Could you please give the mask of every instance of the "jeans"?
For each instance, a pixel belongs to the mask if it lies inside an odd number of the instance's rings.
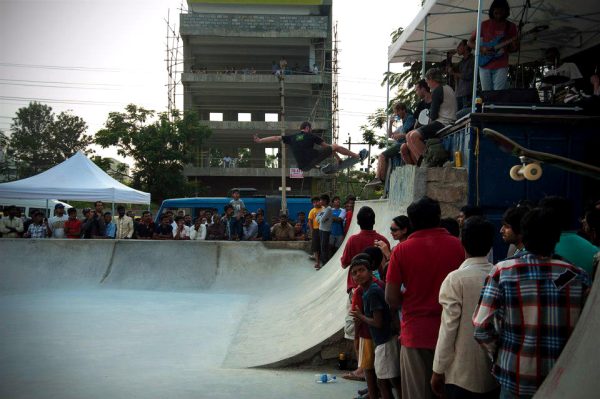
[[[496,90],[504,90],[508,88],[508,67],[501,68],[497,69],[486,69],[480,67],[479,70],[480,80],[483,91]]]

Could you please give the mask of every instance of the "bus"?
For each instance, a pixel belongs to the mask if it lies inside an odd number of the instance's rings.
[[[15,206],[21,214],[23,216],[30,218],[33,212],[37,210],[41,211],[45,217],[52,217],[54,214],[54,209],[56,204],[63,204],[65,208],[65,214],[67,209],[73,206],[55,199],[46,200],[44,199],[20,199],[0,198],[0,211],[2,215],[6,215],[6,209],[11,206]]]
[[[199,216],[201,211],[209,211],[213,213],[217,212],[223,215],[225,205],[229,204],[231,197],[198,197],[194,198],[185,198],[167,199],[163,201],[155,217],[155,222],[160,223],[159,216],[170,209],[175,215],[179,211],[183,211],[194,219]],[[256,212],[260,207],[265,213],[265,219],[269,224],[273,218],[278,217],[281,207],[281,196],[256,196],[254,197],[241,197],[247,209],[251,212]],[[296,220],[298,212],[304,212],[307,216],[312,208],[311,197],[304,196],[300,197],[287,197],[288,216],[292,220]]]

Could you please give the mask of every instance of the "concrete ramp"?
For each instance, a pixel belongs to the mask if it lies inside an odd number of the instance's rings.
[[[247,297],[247,308],[242,312],[225,358],[222,365],[230,367],[282,366],[309,359],[321,349],[323,343],[338,335],[343,327],[347,296],[345,290],[347,271],[341,268],[339,260],[345,246],[319,271],[315,271],[305,251],[278,248],[274,245],[257,242],[192,242],[119,240],[0,240],[0,251],[4,254],[0,272],[0,295],[23,292],[61,290],[77,290],[79,295],[85,295],[85,290],[134,290],[176,292],[220,293]],[[367,203],[376,211],[376,230],[388,235],[390,220],[404,210],[391,207],[388,201],[371,201]],[[354,222],[349,234],[359,232]],[[357,210],[365,203],[357,203]]]

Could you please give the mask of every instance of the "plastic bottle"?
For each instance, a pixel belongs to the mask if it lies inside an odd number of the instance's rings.
[[[318,383],[333,383],[337,382],[336,376],[335,375],[327,374],[323,373],[325,374],[316,374],[315,377],[315,382]]]
[[[347,363],[346,354],[342,352],[342,353],[339,354],[338,367],[339,370],[346,370],[347,368]]]

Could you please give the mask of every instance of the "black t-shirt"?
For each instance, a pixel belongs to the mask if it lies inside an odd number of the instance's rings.
[[[320,145],[323,143],[323,139],[311,133],[300,132],[292,135],[287,135],[282,138],[283,142],[289,146],[295,158],[299,168],[302,169],[309,167],[312,160],[316,159],[319,155],[318,150],[313,147],[316,145]]]
[[[365,316],[372,318],[375,311],[381,311],[382,313],[383,323],[382,328],[377,328],[369,325],[369,331],[376,346],[386,343],[391,337],[391,316],[389,307],[385,301],[384,292],[377,283],[373,282],[367,291],[363,295],[363,307]]]
[[[155,225],[152,221],[148,226],[144,223],[138,223],[135,227],[135,231],[137,235],[137,238],[143,239],[144,238],[152,238],[155,230]]]
[[[167,225],[159,224],[155,226],[155,233],[159,234],[160,235],[172,235],[173,233],[173,228],[171,224]]]
[[[415,110],[414,115],[415,119],[418,121],[419,116],[421,111],[422,111],[425,109],[430,109],[431,105],[431,103],[428,103],[423,100],[421,100],[418,104]]]

